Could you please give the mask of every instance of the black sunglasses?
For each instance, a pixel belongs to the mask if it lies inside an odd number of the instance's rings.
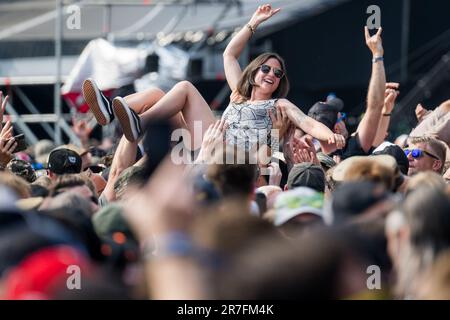
[[[273,72],[276,77],[280,79],[284,76],[284,72],[280,69],[276,68],[273,68]],[[271,66],[264,64],[260,66],[261,71],[265,74],[268,74],[272,68]]]

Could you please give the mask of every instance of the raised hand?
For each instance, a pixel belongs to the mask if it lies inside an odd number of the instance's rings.
[[[6,167],[6,166],[13,157],[13,152],[16,147],[17,147],[17,143],[14,139],[10,139],[0,138],[0,167]]]
[[[3,127],[0,132],[0,139],[9,139],[13,136],[12,131],[13,133],[13,128],[10,121],[7,121]]]
[[[419,123],[423,120],[426,115],[432,111],[426,109],[421,105],[423,104],[418,104],[415,110],[416,117]]]
[[[7,103],[9,99],[9,96],[6,96],[3,100],[3,93],[4,92],[0,91],[0,106],[1,104],[0,113],[0,131],[3,127],[3,117],[6,107]]]
[[[250,21],[250,26],[255,27],[261,23],[267,20],[281,10],[281,8],[274,9],[273,10],[271,5],[269,4],[264,4],[266,5],[259,6],[253,15]]]
[[[299,163],[312,163],[320,166],[320,162],[317,157],[315,150],[311,151],[307,149],[298,149],[294,154],[294,163],[298,164]]]
[[[272,121],[272,129],[279,130],[279,138],[281,139],[285,135],[288,130],[290,125],[290,121],[288,117],[285,112],[284,108],[280,106],[277,106],[275,112],[271,110],[269,110],[269,115]]]
[[[331,144],[335,144],[337,149],[341,149],[345,147],[346,141],[344,137],[340,134],[333,133],[328,139],[328,143]]]
[[[200,152],[196,161],[197,162],[208,161],[211,156],[213,152],[219,145],[224,143],[224,130],[228,127],[224,120],[218,120],[213,124],[209,126],[204,135],[202,143]]]
[[[365,28],[365,37],[366,43],[368,47],[371,51],[373,55],[374,56],[381,57],[384,55],[384,51],[382,43],[381,32],[382,34],[382,28],[380,27],[375,35],[371,36],[370,35],[367,25]]]
[[[318,164],[320,163],[316,155],[316,150],[313,141],[313,137],[307,134],[299,138],[294,137],[293,142],[293,161],[295,164],[305,162],[309,162],[313,163]]]
[[[398,90],[400,85],[398,84],[400,83],[388,83],[386,84],[385,97],[384,106],[382,112],[383,114],[387,114],[391,113],[394,108],[395,102],[400,93]]]

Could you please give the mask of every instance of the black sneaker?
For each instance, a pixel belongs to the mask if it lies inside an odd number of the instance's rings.
[[[142,133],[139,115],[132,109],[128,106],[124,99],[120,97],[116,97],[113,101],[113,109],[116,116],[122,128],[123,133],[128,140],[132,142],[138,140]]]
[[[108,100],[98,88],[94,80],[89,78],[90,79],[85,80],[82,87],[83,96],[89,107],[91,111],[94,115],[98,123],[103,126],[108,124],[114,120],[114,115],[110,101]]]

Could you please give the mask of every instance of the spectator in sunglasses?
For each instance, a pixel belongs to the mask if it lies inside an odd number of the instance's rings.
[[[409,166],[408,175],[411,176],[419,172],[428,171],[433,171],[439,174],[443,173],[446,156],[446,147],[444,143],[432,137],[425,137],[411,137],[409,140],[409,146],[404,150],[409,162]]]

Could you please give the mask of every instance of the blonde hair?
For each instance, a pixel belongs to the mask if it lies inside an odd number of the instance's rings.
[[[389,168],[378,163],[373,161],[360,161],[355,163],[351,170],[348,170],[345,175],[344,181],[367,180],[372,182],[379,183],[383,184],[388,190],[393,190],[395,183],[395,177],[393,172]]]

